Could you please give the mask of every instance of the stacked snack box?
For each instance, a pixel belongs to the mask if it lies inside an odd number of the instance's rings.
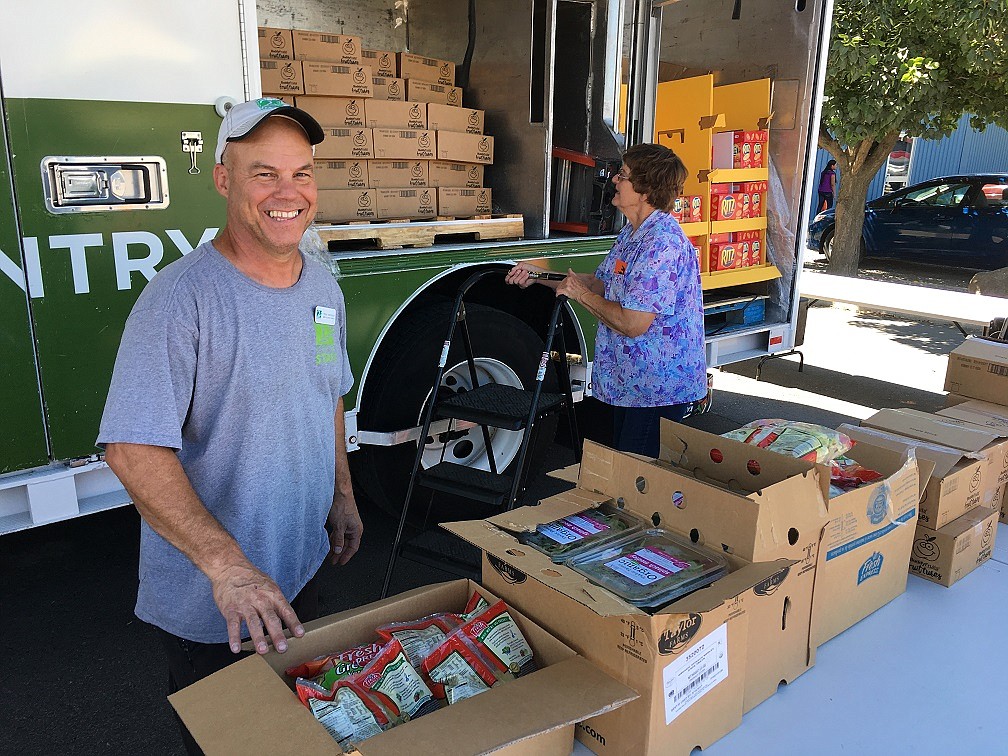
[[[768,182],[763,180],[732,183],[712,183],[710,193],[710,213],[712,222],[752,219],[765,217]],[[756,267],[765,265],[765,232],[762,228],[710,235],[710,247],[709,270],[713,272],[737,268]]]
[[[488,214],[493,210],[491,189],[485,186],[485,166],[493,163],[493,137],[485,133],[485,112],[463,106],[463,90],[455,84],[455,63],[410,53],[364,48],[360,37],[322,32],[260,27],[259,32],[260,67],[263,95],[278,96],[315,116],[326,133],[326,139],[316,149],[316,178],[319,188],[319,222],[432,219],[438,216],[465,217]]]

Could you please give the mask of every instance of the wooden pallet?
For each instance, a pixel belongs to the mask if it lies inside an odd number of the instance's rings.
[[[439,218],[431,220],[419,220],[379,221],[338,225],[320,225],[315,228],[323,241],[345,247],[349,243],[370,242],[380,249],[397,249],[407,247],[430,247],[437,242],[464,241],[471,239],[477,241],[519,239],[524,236],[523,216],[515,214],[477,216],[466,218]]]

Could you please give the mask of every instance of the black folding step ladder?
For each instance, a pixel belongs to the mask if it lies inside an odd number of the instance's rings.
[[[557,296],[551,314],[545,343],[533,388],[529,389],[494,383],[479,384],[463,298],[475,283],[490,275],[505,275],[500,269],[477,272],[464,282],[457,292],[429,401],[425,407],[418,447],[381,594],[383,599],[387,594],[397,558],[401,556],[465,576],[478,577],[479,563],[471,559],[474,549],[441,529],[426,529],[408,543],[403,543],[403,535],[414,490],[418,486],[437,492],[444,492],[497,507],[504,511],[512,509],[524,491],[530,464],[528,451],[542,419],[548,414],[563,411],[567,417],[576,458],[580,462],[581,444],[574,412],[571,382],[562,319],[568,311],[565,296]],[[445,443],[440,462],[426,469],[421,468],[425,443],[435,418],[481,426],[489,471],[452,463],[444,459]],[[446,371],[451,344],[460,326],[472,388],[439,401],[437,395]],[[490,428],[518,431],[525,429],[511,475],[497,469]],[[558,375],[563,393],[544,392],[543,387],[555,338],[558,343]]]

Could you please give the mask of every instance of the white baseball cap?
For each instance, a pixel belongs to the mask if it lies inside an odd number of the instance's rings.
[[[303,128],[311,145],[315,145],[323,141],[325,135],[321,126],[311,115],[276,98],[261,98],[234,105],[228,110],[223,119],[219,131],[215,156],[217,163],[221,163],[223,154],[228,142],[241,140],[253,132],[268,116],[282,116],[295,121]]]

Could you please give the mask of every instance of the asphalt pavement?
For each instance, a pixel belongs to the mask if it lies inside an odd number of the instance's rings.
[[[0,542],[0,615],[6,640],[0,666],[1,753],[143,753],[147,756],[183,753],[167,700],[164,659],[155,634],[132,614],[137,585],[138,515],[130,507],[3,536]],[[811,307],[803,346],[806,367],[799,373],[797,357],[772,360],[763,365],[760,382],[755,380],[756,361],[737,364],[716,373],[714,403],[709,413],[688,419],[689,424],[720,434],[763,416],[803,420],[831,426],[860,419],[883,407],[911,407],[932,412],[943,406],[942,387],[947,353],[963,340],[952,324],[919,322],[840,306]],[[395,529],[391,518],[361,498],[365,535],[361,551],[346,567],[324,567],[321,573],[321,608],[325,615],[377,600]],[[965,290],[971,273],[902,267],[879,269],[891,279]],[[438,569],[401,561],[391,588],[395,592],[454,577]],[[530,482],[527,502],[558,491],[564,485],[542,474]],[[553,445],[545,469],[562,467],[574,460],[569,448]],[[605,442],[604,424],[595,416],[587,416],[587,435]]]

